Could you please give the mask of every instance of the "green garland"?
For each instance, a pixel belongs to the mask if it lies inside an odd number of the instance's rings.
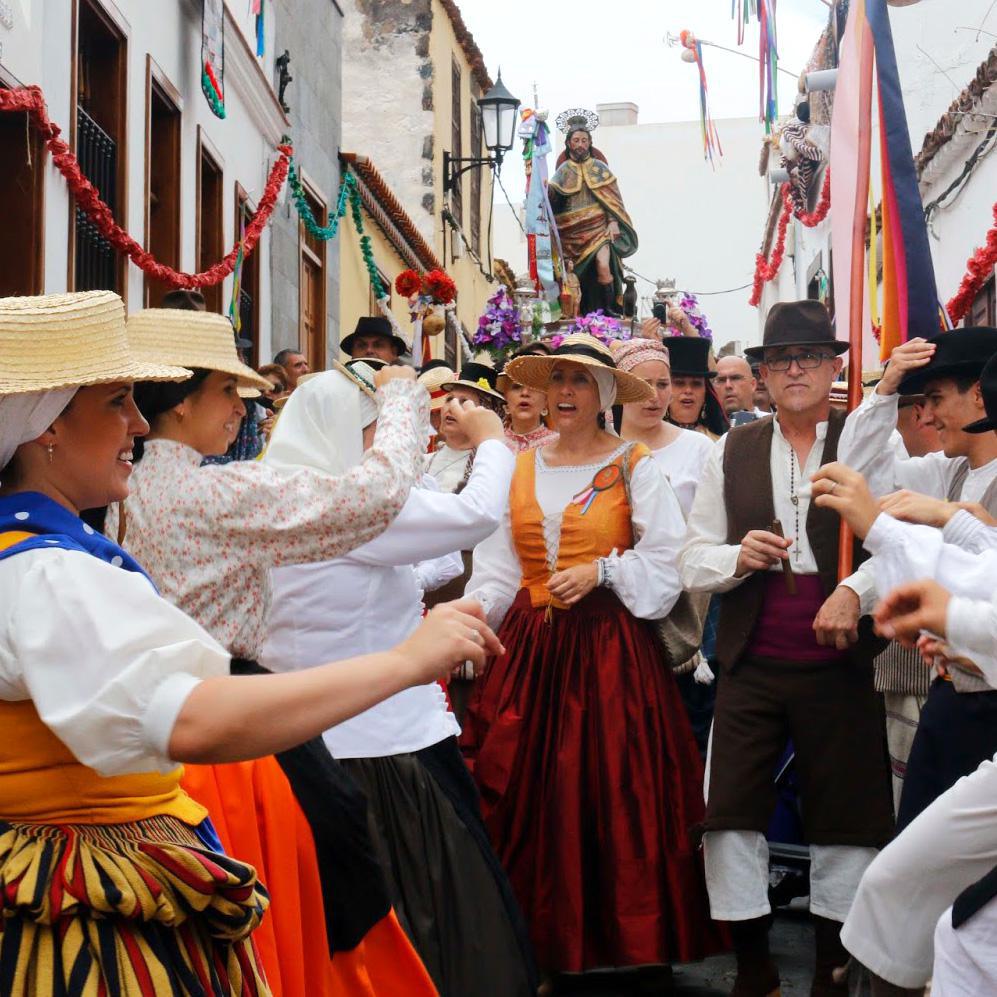
[[[212,112],[220,119],[225,119],[226,115],[226,110],[223,99],[219,98],[208,74],[206,68],[202,72],[202,90]]]
[[[293,201],[300,218],[311,236],[320,241],[330,241],[337,237],[340,221],[345,217],[348,201],[351,209],[354,226],[360,238],[360,246],[371,285],[378,299],[385,297],[387,293],[376,267],[370,236],[364,233],[361,199],[355,175],[347,170],[340,187],[336,211],[329,214],[326,226],[321,226],[313,215],[292,158],[288,176]]]

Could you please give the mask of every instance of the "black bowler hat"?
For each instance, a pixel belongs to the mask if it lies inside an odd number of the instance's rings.
[[[448,361],[441,359],[432,359],[427,362],[419,369],[418,373],[421,375],[435,369],[445,369],[452,372],[453,368]]]
[[[474,391],[484,396],[504,402],[504,397],[497,389],[497,381],[498,373],[494,368],[481,363],[469,362],[462,365],[456,380],[446,382],[440,386],[443,390],[450,391],[456,387],[463,387]]]
[[[398,351],[399,357],[409,351],[409,346],[401,337],[397,335],[388,319],[383,317],[361,317],[358,321],[354,331],[341,341],[340,348],[345,352],[351,355],[354,338],[360,335],[371,335],[387,337],[391,341]]]
[[[964,427],[963,431],[968,433],[977,434],[989,431],[997,431],[997,354],[984,367],[980,376],[980,386],[987,417]]]
[[[820,346],[830,348],[837,356],[845,352],[851,347],[848,342],[836,339],[827,309],[821,302],[811,299],[792,302],[781,302],[773,305],[767,316],[761,346],[747,348],[744,352],[751,362],[764,362],[764,351],[770,348],[794,346]]]
[[[929,338],[927,342],[935,344],[935,353],[927,365],[908,374],[901,381],[898,390],[900,395],[921,394],[929,381],[946,378],[963,377],[979,378],[988,361],[997,353],[997,327],[969,327],[944,332]]]
[[[709,369],[708,358],[711,344],[709,340],[696,337],[671,336],[663,338],[662,342],[669,352],[671,374],[679,376],[701,377],[711,379],[716,376],[716,371]]]

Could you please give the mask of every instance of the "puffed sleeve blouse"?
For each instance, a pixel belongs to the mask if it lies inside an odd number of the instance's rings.
[[[0,561],[0,700],[32,701],[41,719],[82,763],[107,776],[176,769],[176,763],[169,758],[168,745],[174,724],[186,698],[202,679],[229,674],[230,655],[202,627],[160,596],[146,578],[73,549],[30,550]]]

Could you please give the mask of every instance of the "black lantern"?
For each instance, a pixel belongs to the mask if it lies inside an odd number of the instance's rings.
[[[496,169],[500,168],[504,155],[513,148],[517,132],[519,100],[510,93],[503,84],[500,71],[498,78],[489,92],[477,101],[481,119],[485,146],[492,155],[484,157],[455,157],[449,151],[444,151],[444,194],[455,189],[458,178],[472,168],[487,165]]]

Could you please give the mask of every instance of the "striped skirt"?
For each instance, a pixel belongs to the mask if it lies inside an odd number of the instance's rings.
[[[195,829],[172,817],[160,816],[129,824],[52,826],[0,822],[0,994],[13,997],[260,997],[270,994],[250,936],[268,906],[268,895],[250,866],[207,848]]]

